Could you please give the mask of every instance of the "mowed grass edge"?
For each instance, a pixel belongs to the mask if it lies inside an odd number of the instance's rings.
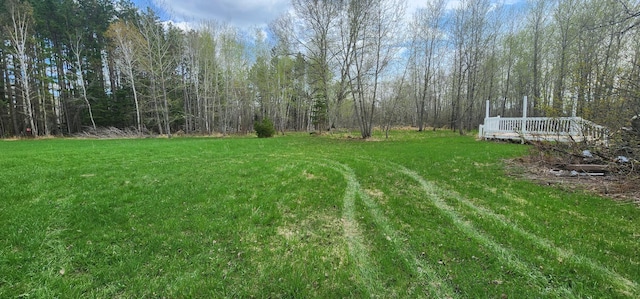
[[[1,142],[0,228],[5,236],[0,239],[0,296],[67,297],[409,297],[440,298],[501,297],[533,298],[546,297],[635,297],[639,295],[638,208],[581,193],[570,193],[509,178],[503,173],[501,160],[526,153],[526,146],[486,143],[444,132],[393,132],[390,139],[373,142],[293,135],[268,139],[255,138],[107,140],[45,140]]]

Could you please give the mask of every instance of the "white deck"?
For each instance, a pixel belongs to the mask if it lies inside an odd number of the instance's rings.
[[[533,141],[581,142],[585,141],[606,142],[607,138],[607,129],[590,121],[577,117],[558,117],[556,118],[538,117],[505,118],[499,117],[486,117],[483,125],[480,125],[479,136],[482,139],[524,140]]]

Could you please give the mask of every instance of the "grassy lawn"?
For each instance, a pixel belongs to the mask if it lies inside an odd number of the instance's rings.
[[[504,173],[502,159],[525,154],[528,148],[520,145],[479,142],[447,132],[392,132],[391,139],[373,142],[296,134],[269,139],[245,138],[191,138],[124,140],[48,140],[0,141],[0,297],[62,298],[186,298],[256,297],[261,298],[349,297],[486,298],[640,298],[640,210],[637,206],[579,193],[572,193],[507,177]]]

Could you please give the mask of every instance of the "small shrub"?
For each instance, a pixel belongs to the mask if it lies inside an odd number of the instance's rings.
[[[272,137],[275,135],[276,131],[273,123],[270,119],[266,118],[265,118],[260,121],[255,121],[254,124],[254,129],[256,132],[258,137],[261,138],[267,138]]]

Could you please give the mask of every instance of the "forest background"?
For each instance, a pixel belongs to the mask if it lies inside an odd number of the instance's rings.
[[[0,0],[0,124],[0,137],[21,136],[72,135],[102,127],[125,129],[141,134],[231,134],[252,132],[254,121],[269,117],[279,131],[324,131],[332,129],[358,129],[364,139],[370,137],[374,127],[412,126],[421,131],[427,128],[447,128],[465,133],[482,123],[487,99],[493,115],[516,116],[522,114],[522,98],[528,95],[530,116],[580,116],[611,128],[613,132],[631,124],[631,119],[640,112],[640,3],[632,0],[535,0],[506,3],[487,0],[429,1],[423,7],[408,12],[404,0],[292,0],[289,9],[265,26],[241,27],[214,19],[195,19],[186,26],[176,26],[154,9],[123,0]]]

